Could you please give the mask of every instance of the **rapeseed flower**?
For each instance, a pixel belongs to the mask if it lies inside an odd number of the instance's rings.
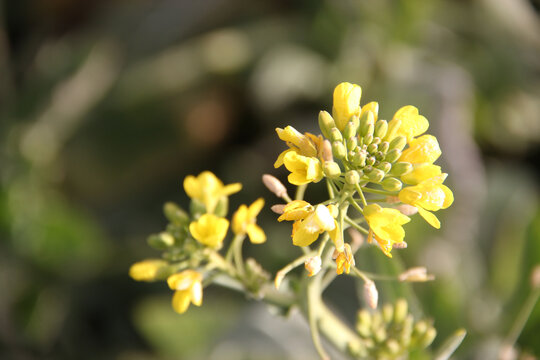
[[[323,171],[321,163],[317,158],[300,155],[294,151],[289,151],[283,156],[283,161],[287,169],[291,172],[288,177],[289,183],[296,185],[301,185],[313,182],[319,182],[323,177]]]
[[[204,214],[196,221],[191,222],[189,226],[189,231],[194,238],[202,244],[214,248],[220,248],[225,237],[229,226],[229,222],[227,219],[219,217],[213,214]]]
[[[207,213],[213,213],[219,201],[223,198],[240,191],[243,186],[239,183],[235,183],[226,185],[210,171],[204,171],[196,177],[190,175],[186,177],[183,184],[186,194],[191,198],[201,202],[205,205]]]
[[[360,116],[360,101],[362,92],[360,86],[346,82],[343,82],[336,86],[333,95],[333,117],[337,128],[342,132],[353,116]]]
[[[412,164],[428,163],[431,164],[441,155],[441,151],[437,140],[434,136],[430,135],[423,135],[423,136],[416,138],[409,142],[409,147],[403,151],[401,156],[397,161],[404,162],[408,162]]]
[[[251,242],[257,244],[264,243],[266,240],[266,236],[262,228],[256,224],[256,218],[264,206],[264,198],[259,198],[249,206],[241,205],[238,210],[234,213],[232,221],[232,228],[234,233],[238,235],[243,235],[247,234]]]
[[[188,308],[191,303],[199,307],[202,303],[202,274],[196,271],[188,269],[176,274],[169,276],[167,280],[170,289],[175,290],[172,301],[173,309],[180,314],[184,313]]]
[[[364,208],[364,215],[370,228],[370,231],[368,237],[368,242],[370,242],[374,239],[377,241],[385,255],[392,257],[390,252],[394,243],[399,243],[403,241],[405,234],[405,232],[402,225],[409,222],[410,218],[404,215],[396,209],[384,208],[377,204],[370,204]]]
[[[443,174],[430,178],[419,183],[418,185],[407,187],[400,191],[399,198],[402,202],[416,207],[419,213],[429,224],[438,229],[440,228],[440,222],[436,216],[430,212],[448,208],[452,204],[454,199],[452,191],[446,186],[442,184],[448,175],[444,173]]]
[[[399,122],[399,126],[396,126],[395,132],[387,137],[387,141],[391,141],[395,137],[400,136],[404,136],[409,144],[416,137],[424,133],[429,128],[429,122],[424,116],[420,115],[418,109],[410,104],[401,108],[395,113],[391,122],[395,123]]]
[[[159,272],[163,269],[169,265],[166,261],[159,259],[148,259],[138,262],[134,263],[129,270],[129,276],[133,279],[137,281],[153,281],[157,279]]]

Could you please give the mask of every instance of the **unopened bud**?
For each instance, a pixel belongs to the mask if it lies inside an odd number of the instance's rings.
[[[431,327],[429,327],[422,338],[421,337],[420,343],[421,347],[425,348],[429,346],[433,341],[435,338],[437,333],[435,328]]]
[[[322,157],[324,161],[333,161],[332,146],[329,140],[325,140],[323,141],[322,150]]]
[[[338,128],[335,127],[330,130],[330,140],[333,142],[341,142],[343,141],[343,137],[341,132],[340,132]]]
[[[369,134],[373,134],[374,129],[375,119],[373,112],[369,111],[370,112],[367,112],[365,116],[362,113],[362,117],[360,120],[360,133],[362,137],[364,137]]]
[[[413,165],[407,162],[396,162],[398,163],[394,163],[391,170],[391,174],[395,176],[401,176],[406,174],[412,171],[413,169]]]
[[[324,111],[320,111],[318,120],[319,122],[319,126],[322,133],[325,138],[329,139],[331,135],[331,129],[336,127],[335,122],[331,115],[328,112]]]
[[[365,145],[367,150],[367,146],[368,146],[372,143],[374,138],[372,134],[369,134],[362,138],[362,145]]]
[[[391,163],[394,163],[401,155],[401,151],[398,149],[391,149],[386,153],[385,160]]]
[[[388,127],[385,139],[390,141],[390,140],[394,139],[395,136],[398,130],[401,125],[401,120],[397,119],[393,119],[388,123]]]
[[[310,277],[315,275],[321,270],[321,266],[322,264],[320,256],[314,256],[316,257],[311,257],[306,260],[304,266],[305,264],[305,268],[308,272],[308,276],[310,276]]]
[[[334,141],[332,144],[332,152],[334,157],[338,159],[342,159],[346,157],[347,152],[345,147],[343,143],[338,141]]]
[[[372,322],[371,315],[368,310],[364,309],[363,309],[359,311],[357,319],[357,330],[359,334],[365,337],[368,337],[371,333],[371,328]]]
[[[393,318],[393,313],[394,309],[392,305],[390,304],[384,304],[382,308],[382,313],[383,321],[388,324],[388,323],[392,322]]]
[[[219,200],[214,210],[214,214],[219,217],[224,217],[226,216],[228,212],[229,200],[227,196],[222,196]]]
[[[349,121],[345,127],[343,134],[346,139],[353,137],[356,137],[358,125],[353,122],[354,121]]]
[[[384,138],[388,129],[388,124],[386,120],[378,120],[375,124],[374,135],[375,137]]]
[[[400,281],[417,282],[424,282],[432,280],[434,280],[434,276],[430,274],[427,274],[427,269],[424,267],[413,267],[400,274],[398,278],[399,278]]]
[[[428,329],[428,325],[426,321],[425,320],[421,320],[416,323],[413,330],[413,335],[418,338],[422,337],[425,334]]]
[[[374,338],[376,342],[380,343],[384,342],[387,338],[387,333],[385,328],[383,327],[379,327],[374,333]]]
[[[402,242],[396,242],[392,244],[392,248],[395,249],[404,249],[408,247],[408,244],[404,241],[400,241]]]
[[[274,213],[279,214],[283,214],[286,204],[276,204],[272,206],[271,205],[271,209]]]
[[[172,202],[165,202],[163,210],[165,215],[170,222],[176,225],[187,225],[190,219],[188,214],[176,204]]]
[[[378,150],[378,145],[376,144],[370,143],[372,144],[368,145],[367,150],[368,153],[373,154],[377,152]]]
[[[381,182],[384,178],[385,174],[384,171],[383,171],[379,169],[374,169],[369,173],[367,175],[368,177],[371,182],[377,183]]]
[[[392,150],[396,149],[400,151],[402,151],[405,146],[406,146],[407,142],[406,138],[403,136],[398,136],[391,140],[389,144],[389,149]]]
[[[404,346],[408,346],[410,344],[411,340],[412,333],[414,321],[413,317],[411,314],[407,314],[404,319],[402,328],[401,333],[399,337],[401,342]]]
[[[347,184],[353,185],[357,184],[360,180],[360,176],[358,172],[355,170],[349,170],[345,175],[345,179]]]
[[[133,279],[137,281],[153,281],[167,276],[169,272],[165,271],[168,267],[168,263],[166,261],[159,259],[150,259],[142,261],[132,264],[129,270],[129,276]]]
[[[382,186],[384,190],[393,192],[401,190],[402,186],[402,185],[401,181],[396,178],[392,177],[386,177],[381,183]]]
[[[365,166],[366,156],[367,156],[367,152],[363,150],[360,150],[353,155],[352,159],[350,159],[355,166],[357,166],[361,167]]]
[[[160,232],[162,233],[150,235],[147,240],[147,243],[152,247],[156,249],[163,250],[168,248],[174,245],[175,240],[173,236],[167,232]]]
[[[329,178],[336,178],[340,176],[341,174],[341,170],[339,166],[336,162],[332,161],[326,161],[323,166],[323,170],[325,175]]]
[[[389,143],[387,141],[383,141],[379,146],[378,149],[381,153],[386,154],[389,148]]]
[[[355,149],[356,149],[357,145],[357,138],[355,137],[350,137],[352,138],[348,138],[346,142],[347,144],[347,149],[351,151]]]
[[[381,143],[381,138],[375,136],[374,138],[373,136],[372,144],[376,144],[377,145]]]
[[[406,300],[402,298],[401,298],[396,301],[394,308],[394,322],[398,324],[404,321],[408,313],[408,304]]]
[[[366,164],[369,165],[374,165],[376,161],[376,158],[374,156],[370,156],[366,158]]]
[[[265,186],[278,197],[282,198],[288,196],[287,194],[287,190],[286,188],[280,180],[273,176],[268,174],[264,174],[262,177],[262,180]]]
[[[386,173],[388,173],[389,172],[392,166],[391,164],[385,161],[383,162],[382,162],[376,167]]]
[[[386,342],[386,347],[389,353],[393,355],[397,355],[400,352],[401,348],[398,342],[394,339],[388,339]]]
[[[364,299],[369,307],[373,309],[377,309],[378,297],[378,292],[374,282],[370,280],[366,280],[364,284]]]

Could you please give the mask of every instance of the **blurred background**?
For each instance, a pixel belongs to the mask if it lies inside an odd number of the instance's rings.
[[[3,0],[0,11],[0,359],[303,359],[315,357],[305,324],[268,315],[267,309],[240,295],[215,287],[205,289],[204,305],[179,317],[170,307],[171,293],[164,283],[136,283],[126,275],[131,262],[160,255],[146,245],[146,237],[165,228],[162,204],[170,199],[185,207],[189,202],[181,187],[184,176],[210,169],[226,183],[242,181],[245,190],[231,198],[231,209],[264,195],[269,206],[277,201],[259,181],[265,172],[286,180],[286,172],[271,165],[284,147],[273,130],[290,124],[302,131],[317,132],[317,111],[331,108],[333,87],[343,80],[363,86],[362,104],[378,100],[381,118],[389,119],[400,106],[413,104],[430,120],[430,133],[437,136],[444,154],[439,161],[457,198],[452,208],[439,212],[444,227],[438,232],[417,218],[406,228],[409,247],[391,262],[372,247],[360,251],[356,265],[369,271],[397,272],[406,267],[425,265],[437,278],[436,282],[415,285],[417,312],[434,319],[438,334],[436,346],[460,326],[469,331],[455,358],[493,360],[530,291],[530,271],[540,260],[539,166],[540,148],[540,3],[536,0],[370,0],[258,1],[217,0],[195,1],[164,0]],[[290,224],[278,224],[267,205],[257,222],[265,228],[270,241],[245,250],[273,273],[299,253],[290,244]],[[353,322],[356,310],[362,305],[348,278],[340,278],[328,291],[328,301]],[[540,305],[536,306],[516,344],[522,354],[540,357]],[[381,302],[393,301],[399,293],[382,283]],[[325,187],[313,185],[307,199],[318,199]]]

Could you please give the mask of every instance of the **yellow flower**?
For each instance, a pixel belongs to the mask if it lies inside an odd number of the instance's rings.
[[[350,120],[352,116],[360,114],[360,106],[361,90],[360,86],[346,82],[343,82],[336,86],[333,95],[333,116],[337,128],[341,131],[343,131],[345,127]]]
[[[321,157],[323,139],[320,135],[318,136],[308,133],[302,134],[293,127],[288,125],[285,129],[276,128],[276,132],[281,140],[285,141],[289,148],[281,153],[274,164],[275,169],[283,165],[284,156],[289,152],[293,151],[301,155],[308,157]]]
[[[256,223],[256,218],[264,206],[264,198],[259,198],[249,206],[241,205],[238,210],[234,213],[232,221],[232,228],[234,233],[243,235],[247,234],[251,242],[257,244],[264,243],[266,240],[266,236],[262,228],[259,227]]]
[[[344,271],[348,275],[350,271],[350,267],[355,265],[355,260],[350,246],[347,242],[344,246],[343,251],[339,252],[337,250],[334,254],[337,268],[336,269],[337,274],[343,274]]]
[[[364,215],[370,227],[370,233],[368,237],[368,242],[371,242],[373,238],[378,242],[382,250],[387,256],[392,257],[390,252],[394,243],[399,243],[403,241],[405,234],[405,232],[402,225],[409,222],[410,218],[404,215],[396,209],[384,208],[377,204],[370,204],[364,208]]]
[[[278,218],[278,221],[288,220],[294,221],[292,235],[293,244],[297,246],[308,246],[316,240],[321,233],[328,231],[331,238],[336,244],[336,248],[343,249],[343,243],[338,225],[332,213],[336,215],[335,207],[331,205],[327,206],[319,204],[314,207],[305,201],[295,200],[283,208],[284,213]]]
[[[440,166],[427,163],[421,164],[416,164],[411,172],[401,176],[401,180],[406,184],[411,185],[416,185],[423,181],[442,174]]]
[[[174,274],[168,277],[167,282],[171,290],[175,290],[172,301],[173,309],[180,314],[184,313],[188,308],[191,303],[199,307],[202,303],[202,275],[196,271],[192,270],[185,270],[180,273]]]
[[[448,175],[444,173],[421,182],[418,185],[407,187],[400,191],[399,198],[402,202],[416,207],[419,213],[429,224],[438,229],[440,228],[440,222],[434,214],[430,212],[448,208],[452,204],[454,199],[452,191],[446,186],[442,184]]]
[[[398,161],[403,162],[408,162],[414,164],[424,163],[428,163],[432,164],[441,154],[441,151],[437,140],[434,136],[430,135],[423,135],[422,137],[416,138],[409,143],[409,147],[404,151]]]
[[[129,276],[133,279],[137,281],[152,281],[156,280],[161,270],[162,270],[168,266],[168,264],[166,261],[159,259],[149,259],[132,264],[129,271]]]
[[[288,177],[289,183],[296,185],[301,185],[313,182],[319,182],[323,177],[323,172],[321,163],[317,158],[303,156],[298,154],[294,151],[290,151],[285,154],[283,161],[285,166],[291,173]]]
[[[429,122],[424,116],[420,115],[417,108],[413,106],[408,105],[401,108],[395,113],[392,122],[400,122],[400,124],[397,128],[397,130],[392,138],[388,138],[389,141],[393,139],[393,137],[400,136],[404,136],[407,140],[408,144],[416,137],[422,134],[427,130],[429,126]]]
[[[227,219],[218,217],[213,214],[204,214],[196,221],[192,222],[189,226],[190,232],[194,238],[204,245],[214,248],[219,248],[221,245],[226,235],[229,225],[229,221]]]
[[[235,183],[226,185],[211,172],[209,171],[204,171],[196,177],[190,175],[186,177],[183,184],[185,191],[190,198],[195,199],[203,203],[206,207],[206,211],[210,213],[214,211],[217,204],[221,198],[226,197],[241,190],[242,186],[240,183]]]

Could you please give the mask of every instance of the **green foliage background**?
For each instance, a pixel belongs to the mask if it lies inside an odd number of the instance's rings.
[[[261,186],[260,175],[269,172],[285,180],[285,171],[273,169],[272,163],[283,148],[273,129],[291,124],[299,130],[317,132],[317,111],[331,108],[332,87],[344,80],[362,85],[364,103],[379,100],[381,117],[389,119],[401,105],[414,104],[431,122],[430,132],[438,137],[443,151],[442,163],[457,201],[443,213],[443,229],[437,232],[418,219],[407,226],[409,248],[401,252],[403,258],[390,262],[371,247],[361,251],[357,265],[372,271],[398,272],[405,267],[425,264],[437,277],[436,282],[414,286],[417,296],[380,285],[383,303],[405,293],[418,312],[433,318],[439,333],[436,345],[460,326],[470,332],[455,358],[493,359],[530,289],[529,276],[532,267],[540,262],[539,157],[540,127],[540,4],[535,0],[361,0],[271,1],[245,2],[233,0],[177,1],[3,0],[0,5],[0,358],[13,359],[171,359],[306,358],[313,355],[304,326],[270,318],[252,301],[218,288],[205,289],[205,304],[181,317],[173,313],[165,284],[138,284],[127,277],[127,270],[134,261],[158,255],[145,245],[145,235],[161,230],[166,223],[160,208],[167,199],[187,205],[181,184],[184,177],[209,168],[227,183],[241,181],[245,191],[231,199],[232,209],[263,194],[269,205],[277,201]],[[270,237],[266,244],[247,250],[272,272],[294,257],[287,224],[277,224],[267,205],[259,221]],[[347,280],[341,279],[329,290],[328,299],[353,321],[356,309],[362,305]],[[517,343],[522,351],[539,356],[540,309],[537,305]],[[323,187],[314,185],[307,199],[320,199]],[[297,331],[284,338],[277,335],[291,327]]]

